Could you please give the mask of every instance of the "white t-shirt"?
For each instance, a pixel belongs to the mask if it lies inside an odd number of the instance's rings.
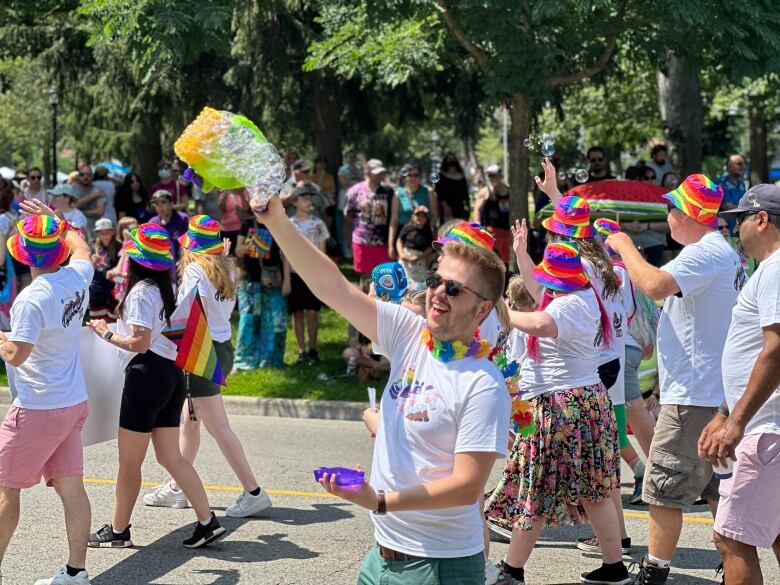
[[[103,216],[110,218],[116,225],[117,217],[115,207],[115,196],[116,188],[113,182],[108,179],[101,179],[99,180],[94,180],[93,184],[104,192],[106,197],[106,207]]]
[[[589,278],[591,286],[601,298],[607,313],[610,317],[613,327],[613,342],[607,346],[600,340],[599,345],[600,349],[599,366],[620,358],[621,349],[621,345],[618,341],[618,331],[614,330],[616,326],[616,320],[613,315],[619,315],[623,314],[623,296],[620,290],[611,297],[607,298],[605,293],[603,280],[593,264],[587,258],[582,258],[582,265]],[[622,329],[626,327],[625,320],[625,314],[618,324]],[[600,315],[599,311],[596,312]]]
[[[731,318],[731,311],[745,279],[745,274],[738,256],[728,242],[717,232],[713,231],[694,244],[686,245],[676,258],[661,268],[672,276],[683,295],[667,298],[659,320],[657,345],[661,404],[689,405],[713,407],[720,405],[724,399],[721,365],[722,354]]]
[[[732,313],[732,319],[723,353],[722,363],[723,381],[726,399],[731,410],[744,392],[751,373],[764,344],[762,328],[775,324],[780,323],[780,249],[762,262],[740,293]],[[780,435],[780,385],[771,395],[746,426],[745,434],[771,433]]]
[[[151,330],[151,342],[149,350],[160,356],[175,361],[177,354],[177,346],[161,333],[167,323],[163,309],[163,302],[158,287],[149,281],[142,281],[135,285],[125,298],[122,308],[122,313],[117,323],[117,332],[123,336],[132,335],[132,325],[144,327]],[[135,354],[121,349],[120,356],[125,366]]]
[[[509,333],[507,344],[507,356],[515,360],[519,360],[524,357],[527,349],[526,346],[525,334],[518,329],[512,328]]]
[[[80,209],[74,208],[63,212],[63,216],[66,220],[70,222],[74,228],[82,230],[86,229],[88,223],[86,217]]]
[[[199,293],[204,304],[204,309],[213,341],[224,342],[231,339],[232,332],[230,318],[236,303],[235,297],[228,299],[221,296],[212,282],[206,276],[201,266],[192,261],[185,270],[181,285],[178,291],[178,299],[179,303],[197,285]],[[233,279],[235,283],[235,273]]]
[[[376,489],[395,491],[451,476],[455,454],[462,452],[493,452],[503,457],[506,452],[510,413],[510,398],[501,374],[495,366],[486,359],[465,358],[444,363],[433,357],[420,340],[425,320],[398,305],[378,302],[377,307],[377,337],[373,345],[374,351],[389,358],[391,365],[389,381],[381,400],[381,415],[374,451],[371,484]],[[473,555],[483,550],[481,502],[469,505],[431,510],[392,512],[382,516],[372,515],[376,540],[379,544],[407,554],[431,558],[449,558]]]
[[[614,268],[621,280],[621,287],[623,298],[624,309],[626,318],[623,328],[625,339],[625,347],[629,346],[641,349],[638,343],[631,334],[629,330],[629,324],[631,320],[635,315],[637,310],[635,302],[633,289],[631,283],[630,277],[627,271],[624,267],[615,265]]]
[[[87,400],[87,393],[79,356],[80,333],[83,318],[89,303],[89,288],[94,272],[91,262],[84,260],[73,260],[70,264],[53,273],[38,275],[16,298],[11,309],[11,331],[7,336],[10,341],[34,344],[32,352],[25,362],[16,368],[6,365],[14,370],[16,393],[14,406],[31,409],[53,409],[69,407]]]
[[[312,215],[308,219],[300,220],[294,216],[290,217],[291,223],[303,234],[306,239],[317,248],[322,242],[326,242],[330,236],[326,224],[319,218]],[[291,268],[292,272],[297,272]]]
[[[598,370],[600,353],[597,339],[600,327],[600,312],[594,290],[591,287],[565,295],[554,298],[544,310],[552,316],[558,328],[557,338],[539,338],[539,361],[537,362],[528,357],[522,364],[520,386],[524,398],[530,399],[546,393],[590,385],[599,384]]]
[[[0,232],[7,238],[11,235],[15,228],[16,224],[19,220],[18,216],[12,212],[8,211],[0,215]]]
[[[478,328],[479,330],[480,338],[489,342],[493,347],[497,344],[499,336],[502,330],[502,327],[496,309],[493,308]]]

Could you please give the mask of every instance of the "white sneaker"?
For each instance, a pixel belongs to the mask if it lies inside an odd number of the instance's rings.
[[[35,585],[90,585],[89,577],[86,571],[81,571],[75,576],[69,576],[66,569],[64,566],[58,575],[51,578],[37,580]]]
[[[226,509],[226,516],[231,517],[247,517],[256,515],[266,510],[272,506],[272,502],[264,490],[261,489],[260,493],[256,497],[245,491],[239,497],[234,505]]]
[[[174,490],[171,486],[171,480],[168,480],[151,492],[143,496],[144,503],[148,506],[164,507],[180,509],[189,508],[189,503],[184,493],[180,490]]]

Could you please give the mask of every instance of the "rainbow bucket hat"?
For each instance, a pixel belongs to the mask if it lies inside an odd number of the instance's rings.
[[[621,228],[619,223],[613,220],[606,218],[601,218],[594,221],[593,227],[598,234],[606,238],[610,235],[621,232]]]
[[[494,236],[478,223],[472,222],[465,222],[455,225],[447,235],[432,243],[435,251],[440,252],[445,245],[450,242],[457,242],[488,250],[493,250],[495,242]]]
[[[196,215],[190,218],[187,232],[179,237],[179,241],[182,246],[188,250],[197,253],[216,255],[224,253],[224,244],[220,237],[220,232],[219,223],[214,219],[207,215]]]
[[[7,240],[7,247],[13,258],[25,265],[36,268],[47,268],[60,265],[66,260],[70,253],[69,247],[61,236],[68,228],[68,222],[60,221],[50,216],[44,215],[40,216],[34,215],[25,218],[17,223],[18,233]]]
[[[139,225],[137,229],[131,231],[129,237],[122,246],[130,259],[143,266],[152,270],[161,271],[169,270],[174,264],[174,259],[171,253],[171,243],[168,232],[161,226],[149,223]]]
[[[562,236],[585,239],[594,237],[595,231],[590,224],[590,210],[588,202],[583,198],[576,196],[563,196],[555,207],[553,215],[542,221],[542,225],[549,231]]]
[[[583,268],[578,247],[572,242],[554,242],[547,245],[545,249],[543,259],[533,270],[534,277],[544,287],[554,291],[563,292],[570,292],[581,289],[589,283],[589,279]]]
[[[694,174],[687,177],[678,188],[662,196],[666,201],[699,223],[712,228],[718,228],[717,216],[723,197],[722,189],[714,184],[709,178],[701,174]]]

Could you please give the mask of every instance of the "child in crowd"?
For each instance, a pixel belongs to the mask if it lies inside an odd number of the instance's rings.
[[[432,246],[432,232],[430,226],[430,211],[425,205],[419,205],[414,209],[410,221],[401,230],[396,243],[396,248],[399,260],[407,275],[410,290],[425,290],[425,277],[434,252]]]
[[[507,286],[506,295],[506,306],[511,311],[531,312],[535,310],[537,304],[526,288],[521,276],[515,275],[510,278]],[[508,352],[508,356],[516,360],[523,358],[526,352],[525,337],[523,333],[518,329],[512,328],[507,339]]]
[[[116,299],[113,295],[114,284],[108,278],[109,271],[116,266],[119,260],[120,245],[115,236],[115,230],[112,220],[104,217],[95,222],[95,240],[93,244],[91,258],[94,269],[94,275],[89,290],[89,319],[103,319],[110,324],[116,320],[114,310],[117,305]]]
[[[317,338],[319,322],[319,312],[322,307],[322,303],[296,273],[292,270],[290,278],[291,286],[288,301],[288,310],[292,314],[294,330],[299,352],[297,364],[319,362],[319,356],[317,350]],[[295,189],[291,198],[295,213],[290,219],[297,229],[314,245],[324,253],[329,234],[327,227],[322,220],[312,215],[312,205],[311,196],[316,193],[308,186],[303,186]],[[308,333],[308,347],[305,343],[304,327],[304,316]]]
[[[87,239],[87,219],[83,212],[74,206],[78,198],[73,187],[67,184],[60,184],[49,190],[47,192],[51,198],[51,204],[57,216],[70,222],[71,226],[78,230],[83,239]]]
[[[117,303],[121,302],[125,295],[127,287],[127,281],[128,265],[129,259],[124,248],[120,247],[118,262],[115,267],[108,271],[106,277],[114,283],[112,294]],[[118,220],[116,234],[117,242],[122,246],[129,237],[130,232],[138,228],[138,220],[132,216],[126,216]]]
[[[238,289],[238,301],[240,316],[234,370],[241,371],[259,368],[279,368],[284,366],[284,355],[288,317],[286,297],[290,290],[290,267],[284,262],[279,248],[266,229],[251,218],[243,223],[241,231],[237,238],[236,255],[243,264],[242,276]]]

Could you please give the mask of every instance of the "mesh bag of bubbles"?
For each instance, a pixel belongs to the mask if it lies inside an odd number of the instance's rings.
[[[274,146],[268,141],[256,125],[247,118],[228,112],[206,107],[184,131],[173,146],[176,154],[190,166],[183,177],[201,186],[204,192],[209,192],[215,187],[222,189],[248,188],[251,196],[258,197],[262,205],[267,204],[268,196],[279,192],[285,179],[284,165]]]

